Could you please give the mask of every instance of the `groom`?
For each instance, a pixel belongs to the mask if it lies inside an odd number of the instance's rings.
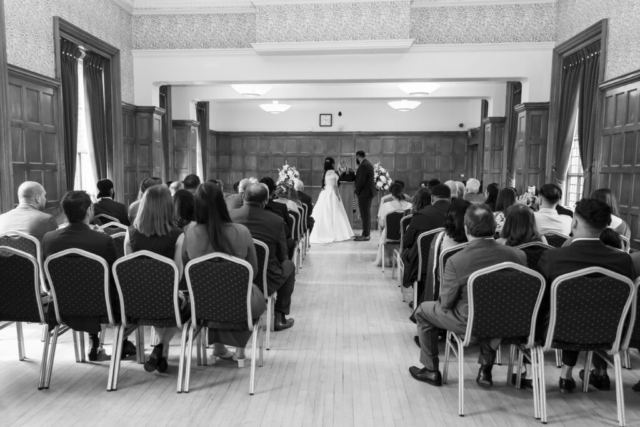
[[[362,235],[355,238],[355,241],[370,241],[371,213],[371,206],[376,190],[374,179],[374,170],[373,166],[366,158],[364,151],[360,150],[356,154],[356,161],[359,166],[356,175],[355,192],[357,196],[363,227]]]

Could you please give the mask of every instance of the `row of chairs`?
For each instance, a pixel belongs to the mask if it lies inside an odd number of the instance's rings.
[[[293,231],[292,236],[296,243],[296,247],[293,260],[296,267],[296,274],[298,274],[306,257],[309,246],[309,233],[307,221],[307,216],[308,208],[304,203],[300,206],[298,206],[298,211],[288,211],[290,217],[293,223]]]

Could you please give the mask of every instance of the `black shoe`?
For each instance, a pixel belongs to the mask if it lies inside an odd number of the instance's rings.
[[[637,383],[633,386],[632,385],[632,390],[635,392],[640,392],[640,381]]]
[[[492,366],[485,365],[481,365],[478,374],[476,381],[480,386],[485,387],[489,387],[493,386],[491,368],[492,370]]]
[[[521,378],[521,388],[527,388],[531,389],[533,388],[533,384],[531,379],[526,379],[525,376],[526,372],[523,372]],[[512,374],[511,379],[511,384],[515,386],[517,382],[517,374]]]
[[[89,361],[97,361],[98,348],[96,347],[92,347],[89,352],[88,357]]]
[[[168,367],[167,359],[165,357],[161,357],[159,361],[158,360],[157,368],[158,372],[163,373],[167,371]]]
[[[290,318],[291,319],[286,319],[284,315],[285,314],[277,313],[276,312],[276,316],[274,328],[275,331],[282,331],[291,328],[294,324],[294,319]]]
[[[442,386],[442,377],[440,371],[430,371],[425,368],[420,369],[414,366],[409,368],[410,375],[415,379],[419,381],[427,383],[433,386]]]
[[[163,347],[162,343],[155,346],[150,355],[144,364],[144,369],[148,372],[152,372],[159,368],[159,362],[162,358]]]
[[[121,359],[125,359],[130,356],[132,355],[136,355],[137,351],[136,347],[131,341],[127,340],[123,341],[123,346],[121,355]]]
[[[353,240],[358,241],[368,241],[370,240],[370,236],[358,236]]]
[[[608,374],[602,375],[596,375],[592,369],[589,380],[589,384],[593,386],[597,389],[605,391],[610,391],[610,380]],[[581,380],[584,381],[584,368],[579,374]]]
[[[414,305],[413,301],[410,301],[408,304],[408,306],[412,309],[414,309]]]
[[[419,338],[418,336],[414,336],[414,341],[418,348],[422,348],[421,347],[420,343]]]
[[[559,382],[559,386],[560,392],[564,394],[568,394],[572,392],[576,387],[576,382],[572,379],[566,379],[560,378]]]

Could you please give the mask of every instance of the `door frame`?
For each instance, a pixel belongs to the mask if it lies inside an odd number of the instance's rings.
[[[8,92],[8,68],[6,46],[6,32],[4,6],[4,0],[0,0],[0,213],[10,210],[13,206],[12,163],[12,154],[10,136],[10,128]]]

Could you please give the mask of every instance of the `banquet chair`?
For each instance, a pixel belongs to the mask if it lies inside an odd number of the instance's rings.
[[[46,329],[45,308],[47,298],[42,298],[39,277],[39,266],[35,257],[23,251],[5,246],[0,246],[0,322],[16,322],[19,360],[24,361],[26,356],[22,326],[22,322],[39,323]],[[39,390],[43,388],[46,369],[46,364],[49,348],[49,340],[45,338],[38,386]]]
[[[253,283],[262,290],[267,301],[266,326],[266,350],[270,350],[270,333],[274,328],[275,320],[274,299],[273,297],[276,293],[269,295],[268,290],[268,278],[267,273],[268,269],[269,251],[268,245],[261,241],[253,238],[254,245],[256,250],[258,266],[258,273]]]
[[[562,246],[569,238],[569,236],[563,234],[558,232],[552,231],[547,231],[544,235],[549,245],[555,248],[557,248],[562,247]]]
[[[624,395],[622,379],[620,350],[625,350],[631,339],[622,339],[626,316],[631,312],[628,329],[633,331],[636,314],[636,299],[638,282],[634,283],[626,277],[599,267],[590,267],[563,275],[554,280],[551,286],[550,319],[543,348],[539,349],[539,359],[543,357],[542,352],[555,348],[586,352],[583,386],[583,392],[588,392],[592,355],[595,350],[609,364],[614,365],[618,416],[619,424],[623,427],[626,422],[625,418]],[[541,415],[542,423],[547,422],[544,364],[539,364]],[[613,357],[612,364],[609,357]]]
[[[420,234],[417,239],[415,244],[418,245],[418,259],[419,259],[417,279],[413,283],[413,292],[414,311],[418,302],[419,296],[418,288],[420,280],[426,280],[430,249],[432,241],[445,228],[438,228],[433,230]],[[403,301],[405,301],[405,291],[403,291]]]
[[[536,268],[541,257],[544,252],[550,249],[554,249],[554,246],[547,245],[541,242],[532,242],[517,246],[516,248],[522,250],[525,254],[527,258],[527,266],[532,269]]]
[[[446,249],[440,252],[438,259],[438,263],[437,267],[438,277],[436,281],[436,288],[434,289],[433,296],[434,300],[438,300],[442,279],[443,281],[444,273],[447,261],[454,255],[463,250],[468,246],[468,243],[462,243],[455,246]]]
[[[298,206],[299,219],[298,224],[299,231],[298,234],[300,239],[298,243],[299,253],[300,257],[300,261],[301,269],[304,260],[305,254],[306,242],[306,238],[305,227],[306,219],[303,208],[300,206]]]
[[[623,251],[629,253],[630,253],[631,248],[630,245],[630,240],[626,236],[620,235],[621,240],[623,245]]]
[[[295,247],[293,260],[295,267],[296,274],[298,274],[300,267],[300,262],[297,260],[300,256],[300,252],[299,243],[300,239],[299,230],[298,223],[299,225],[299,213],[291,211],[288,211],[289,215],[293,222],[292,229],[292,238],[294,239],[296,247]]]
[[[118,222],[111,222],[98,227],[105,233],[110,235],[128,231],[128,227]]]
[[[182,329],[183,323],[180,310],[179,287],[179,271],[173,260],[149,251],[143,250],[126,256],[117,260],[112,267],[112,271],[119,297],[121,322],[116,326],[115,334],[115,349],[111,362],[107,387],[108,391],[117,390],[124,336],[135,330],[139,336],[144,333],[144,326],[163,327],[176,327]],[[139,348],[142,361],[144,363],[144,348]]]
[[[458,360],[459,405],[458,410],[459,416],[464,416],[464,348],[476,343],[478,339],[502,338],[503,342],[520,345],[531,350],[534,375],[534,417],[540,418],[538,364],[544,362],[539,359],[535,342],[536,319],[545,288],[545,280],[539,273],[518,264],[510,262],[504,262],[499,264],[476,271],[469,278],[467,286],[469,308],[466,332],[463,336],[447,330],[445,357],[443,369],[443,383],[447,382],[449,358],[452,351]],[[508,372],[508,382],[511,378],[511,372]]]
[[[308,217],[309,207],[305,204],[303,203],[304,214],[305,220],[305,224],[304,228],[306,245],[305,250],[305,257],[310,247],[309,238],[310,232],[308,222]]]
[[[112,222],[115,223],[121,223],[118,219],[112,216],[105,214],[98,214],[94,216],[96,217],[95,218],[100,220],[102,223],[102,219],[103,219],[107,220],[103,222],[106,223],[104,224]]]
[[[51,346],[44,385],[45,389],[49,389],[54,361],[57,342],[61,327],[67,326],[65,322],[65,317],[84,317],[99,318],[100,323],[116,327],[111,304],[111,293],[109,275],[109,266],[103,258],[83,250],[77,249],[68,249],[49,256],[44,263],[44,268],[50,287],[56,322],[51,339]],[[76,362],[85,362],[84,341],[84,332],[77,332],[72,330],[74,342],[79,342],[79,347],[75,345],[76,357]]]
[[[255,371],[259,345],[259,366],[263,365],[264,330],[265,314],[253,320],[251,309],[251,294],[253,283],[253,268],[247,261],[217,252],[200,257],[189,262],[185,269],[191,304],[192,318],[183,328],[181,345],[182,349],[178,379],[178,393],[189,391],[191,360],[193,341],[204,328],[213,328],[252,331],[252,347],[250,385],[250,394],[254,395]],[[206,365],[206,356],[203,361]],[[200,351],[200,345],[196,351]]]
[[[36,237],[20,231],[13,230],[0,233],[0,246],[9,247],[26,253],[34,257],[37,263],[38,267],[37,273],[42,292],[45,293],[48,291],[44,277],[42,261],[42,254],[40,241]]]
[[[126,233],[122,232],[118,232],[118,233],[110,235],[115,245],[117,258],[119,259],[125,256],[125,247],[124,249]]]
[[[396,264],[398,271],[398,286],[401,287],[402,285],[402,279],[404,272],[404,263],[401,258],[401,256],[403,249],[403,242],[404,234],[410,223],[413,216],[414,215],[410,214],[403,217],[400,221],[400,239],[399,248],[393,250],[392,278],[393,280],[394,271]]]
[[[382,247],[382,273],[386,272],[385,271],[386,258],[385,249],[386,245],[397,245],[401,243],[402,234],[401,227],[401,221],[404,214],[404,210],[397,210],[387,214],[386,219],[386,239],[381,243]],[[392,279],[394,278],[395,266],[392,256]]]

